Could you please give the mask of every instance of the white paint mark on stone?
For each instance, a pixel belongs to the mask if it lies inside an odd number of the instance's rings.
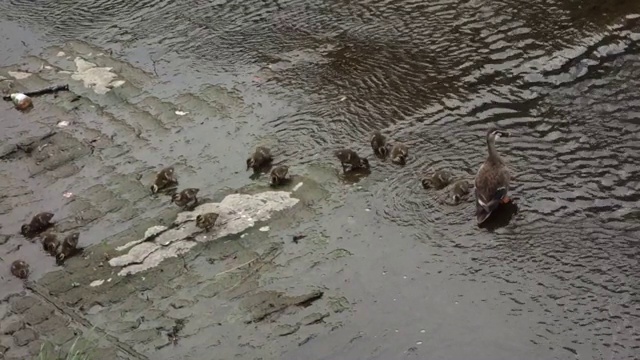
[[[72,75],[71,78],[75,80],[82,81],[85,87],[93,89],[98,94],[105,94],[112,88],[124,84],[119,81],[114,81],[117,75],[111,71],[114,69],[110,67],[99,67],[95,64],[87,61],[77,56],[74,61],[77,69]]]
[[[64,194],[63,192],[63,197],[67,198],[71,198],[73,195],[73,193],[71,192],[65,192]]]
[[[180,110],[176,110],[175,113],[176,115],[183,116],[189,114],[189,112],[181,111]]]
[[[161,226],[155,226],[148,229],[143,239],[137,240],[118,248],[119,252],[130,247],[129,252],[109,261],[109,265],[122,268],[117,275],[123,276],[140,272],[157,266],[165,259],[178,256],[187,252],[199,242],[208,242],[232,234],[237,234],[254,225],[256,221],[266,221],[276,212],[289,208],[297,204],[299,200],[291,197],[290,193],[282,191],[268,191],[263,193],[253,194],[230,194],[219,203],[205,203],[193,210],[179,213],[172,229],[165,231],[168,228]],[[195,225],[195,219],[197,215],[216,211],[219,215],[217,224],[206,236]],[[152,235],[158,235],[154,239],[149,239]]]
[[[31,73],[18,71],[8,71],[8,75],[18,80],[26,79],[32,75]]]
[[[69,121],[64,120],[57,123],[58,128],[59,127],[67,127],[69,125]]]
[[[101,279],[100,280],[96,280],[92,282],[91,282],[89,286],[94,287],[96,287],[101,285],[106,281]]]

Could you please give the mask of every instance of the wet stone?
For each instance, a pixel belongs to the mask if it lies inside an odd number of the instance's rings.
[[[24,322],[19,316],[14,314],[4,319],[0,323],[0,333],[5,334],[12,334],[24,328]]]
[[[9,335],[1,335],[0,338],[0,349],[5,349],[4,351],[9,348],[13,346],[14,346],[14,344],[13,337]]]
[[[36,339],[38,340],[31,341],[28,346],[28,350],[29,354],[33,356],[39,354],[42,347],[44,343],[44,341],[40,339]]]
[[[36,325],[46,320],[53,311],[53,309],[45,305],[41,304],[37,304],[27,310],[24,315],[24,319],[26,323],[32,325]]]
[[[56,330],[54,335],[49,339],[52,343],[59,346],[71,340],[76,337],[76,332],[72,329],[67,327],[63,327]]]
[[[30,358],[28,349],[27,347],[13,346],[13,347],[9,348],[5,354],[4,355],[4,359],[2,360],[23,360],[28,359]]]
[[[63,329],[67,328],[67,321],[63,318],[55,314],[50,317],[44,321],[34,326],[35,329],[40,333],[45,334],[49,334],[56,333],[59,329]]]
[[[9,306],[8,303],[4,303],[0,304],[0,320],[4,318],[7,314],[9,310]]]
[[[22,297],[20,296],[13,296],[10,301],[12,309],[15,313],[21,314],[31,307],[40,302],[36,298],[29,296]]]
[[[152,341],[161,335],[156,329],[149,329],[145,330],[139,330],[133,331],[128,334],[124,337],[126,341],[132,344],[148,343],[148,342]]]
[[[29,328],[25,328],[14,333],[13,335],[15,344],[19,346],[24,346],[37,338],[37,335],[33,329]]]
[[[183,308],[192,306],[193,303],[191,301],[183,299],[179,299],[171,303],[170,306],[174,308],[175,309],[181,309]]]
[[[329,316],[329,313],[313,313],[304,317],[301,322],[304,325],[310,325],[315,324],[321,322],[325,318]]]
[[[273,334],[277,336],[285,336],[290,335],[294,333],[299,330],[300,326],[297,324],[292,325],[288,324],[283,324],[275,327],[274,331],[273,329]]]

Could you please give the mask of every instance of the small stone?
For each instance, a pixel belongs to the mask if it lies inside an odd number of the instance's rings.
[[[12,310],[16,313],[21,314],[23,313],[37,303],[39,302],[36,298],[29,296],[21,297],[23,296],[17,296],[11,298],[10,302],[12,307]]]
[[[36,339],[37,335],[34,330],[29,328],[25,328],[14,333],[14,338],[15,344],[19,346],[23,346]]]
[[[4,319],[0,324],[0,333],[5,334],[12,334],[24,328],[24,322],[19,316],[14,314]]]
[[[28,346],[28,351],[30,355],[34,356],[39,354],[41,350],[44,343],[44,341],[40,339],[36,339],[38,340],[31,341]]]
[[[24,315],[24,319],[27,324],[34,325],[41,323],[48,318],[53,311],[53,309],[49,307],[42,304],[37,304],[32,307],[26,311]]]
[[[7,314],[9,309],[8,308],[8,303],[4,303],[0,304],[0,320],[4,318]]]
[[[327,313],[313,313],[306,316],[300,322],[304,325],[308,325],[315,324],[321,322],[325,318],[329,316],[329,315],[328,311]]]
[[[284,325],[279,325],[274,329],[273,333],[278,336],[286,336],[294,333],[301,327],[297,324],[293,325],[286,324],[282,324]]]

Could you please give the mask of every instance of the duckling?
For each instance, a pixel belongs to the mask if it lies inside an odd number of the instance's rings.
[[[482,224],[501,203],[508,203],[510,200],[507,195],[509,188],[510,174],[509,170],[498,153],[495,148],[495,141],[502,136],[507,137],[511,135],[507,132],[493,127],[488,130],[486,137],[488,152],[488,157],[478,170],[475,180],[476,218],[478,225]]]
[[[448,171],[444,170],[437,170],[430,177],[426,177],[421,180],[423,188],[428,189],[433,188],[437,190],[443,189],[451,183],[453,179],[452,175]]]
[[[386,136],[382,135],[380,131],[375,131],[371,137],[371,146],[375,155],[382,158],[386,158],[387,154],[388,154],[388,150],[386,142]]]
[[[459,204],[468,194],[470,189],[470,185],[468,181],[464,180],[458,180],[452,184],[451,190],[452,196],[453,204]]]
[[[197,195],[200,189],[196,188],[187,188],[178,193],[173,195],[171,201],[180,207],[185,209],[192,208],[196,206],[198,202]]]
[[[258,172],[264,167],[271,163],[273,159],[269,148],[261,146],[258,146],[253,153],[246,161],[248,171],[251,167],[255,172]]]
[[[210,228],[214,226],[216,221],[219,216],[217,213],[204,213],[206,214],[201,214],[196,217],[196,226],[199,228],[203,229],[208,232]]]
[[[151,187],[151,190],[154,194],[158,192],[169,188],[174,187],[178,184],[178,181],[173,167],[167,167],[159,172],[156,176],[155,180]]]
[[[350,149],[342,149],[334,152],[334,154],[340,161],[343,168],[343,172],[347,173],[346,172],[348,167],[351,170],[362,169],[369,170],[370,168],[368,160],[365,158],[360,158],[356,152]]]
[[[79,241],[79,233],[75,232],[67,236],[63,241],[60,247],[56,257],[56,261],[58,265],[62,265],[66,260],[76,254],[78,250],[77,246]]]
[[[43,247],[44,251],[48,253],[53,256],[57,255],[58,248],[60,244],[55,234],[46,234],[41,240]]]
[[[288,166],[284,165],[282,165],[275,167],[271,172],[271,186],[275,186],[283,184],[287,179],[288,170]]]
[[[29,273],[29,266],[25,261],[21,260],[15,260],[11,265],[11,273],[15,276],[21,279],[25,279],[28,277]]]
[[[405,144],[401,143],[395,143],[391,149],[391,155],[390,153],[391,161],[394,163],[401,165],[405,165],[408,154],[408,148]]]
[[[53,223],[49,221],[53,218],[54,214],[49,212],[43,212],[34,216],[29,224],[23,224],[21,228],[21,233],[26,237],[30,237],[38,234],[49,228]]]

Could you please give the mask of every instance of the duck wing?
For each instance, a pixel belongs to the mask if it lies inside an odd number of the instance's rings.
[[[481,223],[496,209],[508,192],[509,186],[509,173],[505,166],[501,164],[494,164],[485,162],[479,170],[475,180],[476,213],[479,224]]]

